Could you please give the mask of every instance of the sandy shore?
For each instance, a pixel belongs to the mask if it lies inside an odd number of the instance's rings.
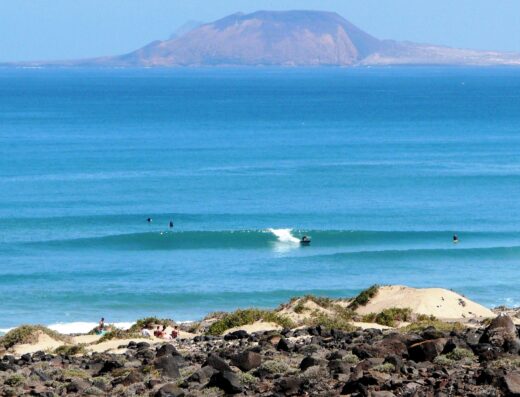
[[[465,323],[495,317],[495,312],[455,292],[440,288],[430,288],[420,289],[403,286],[381,286],[375,295],[364,304],[357,307],[354,312],[355,317],[350,322],[351,326],[363,329],[372,328],[382,330],[409,325],[408,322],[399,322],[392,326],[366,321],[367,315],[374,313],[379,313],[392,308],[407,308],[411,310],[413,316],[422,315],[434,316],[440,320]],[[120,346],[128,345],[129,341],[156,343],[163,343],[165,339],[140,337],[122,338],[116,338],[99,343],[101,335],[76,335],[67,342],[54,339],[50,336],[40,332],[32,343],[18,344],[8,349],[10,353],[18,356],[39,351],[52,351],[63,345],[81,345],[88,351],[94,353],[108,352],[115,353],[122,353],[126,350]],[[303,298],[293,300],[277,309],[275,313],[291,320],[294,326],[306,326],[315,316],[320,315],[334,320],[342,314],[337,310],[341,307],[348,311],[352,303],[353,299],[326,300]],[[265,331],[282,331],[282,326],[276,323],[260,319],[252,323],[236,326],[225,330],[224,335],[241,330],[250,333]],[[186,328],[181,327],[179,339],[192,339],[204,333],[204,329],[196,332],[187,332]],[[171,333],[172,328],[168,328],[166,332]]]

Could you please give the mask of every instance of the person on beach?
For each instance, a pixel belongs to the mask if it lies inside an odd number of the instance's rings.
[[[149,325],[146,325],[141,331],[141,335],[145,337],[150,337],[152,336],[152,332]]]
[[[154,336],[159,338],[160,336],[161,338],[161,331],[160,326],[157,326],[156,330],[154,332]]]
[[[179,333],[178,326],[175,326],[171,333],[171,337],[172,339],[176,339],[178,337]]]
[[[106,331],[105,321],[104,317],[102,317],[95,331],[97,335],[102,334]]]

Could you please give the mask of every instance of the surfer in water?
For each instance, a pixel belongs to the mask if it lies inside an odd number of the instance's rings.
[[[169,224],[169,228],[173,228],[174,226],[174,224],[172,220],[170,220]]]
[[[453,236],[453,243],[455,244],[459,243],[459,239],[457,235],[455,233]]]
[[[148,223],[151,223],[152,222],[152,218],[148,217],[147,220]]]
[[[302,245],[310,245],[311,241],[311,239],[307,236],[305,235],[301,238],[300,243]]]

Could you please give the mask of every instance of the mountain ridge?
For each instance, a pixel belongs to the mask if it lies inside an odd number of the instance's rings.
[[[89,66],[112,67],[166,67],[189,66],[344,66],[429,65],[472,65],[477,66],[500,65],[520,66],[520,54],[462,49],[403,41],[381,40],[362,30],[335,12],[303,10],[287,11],[257,11],[249,14],[235,13],[210,23],[201,24],[167,40],[156,40],[136,50],[123,55],[68,61],[23,63],[32,66]]]

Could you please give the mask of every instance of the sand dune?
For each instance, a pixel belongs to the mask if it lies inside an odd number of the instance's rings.
[[[461,320],[473,318],[480,318],[495,317],[495,315],[491,310],[452,291],[440,288],[412,288],[404,286],[382,286],[376,295],[365,306],[361,306],[356,310],[360,314],[378,313],[385,309],[393,307],[402,308],[411,308],[414,313],[418,314],[433,315],[439,319],[448,320]]]

